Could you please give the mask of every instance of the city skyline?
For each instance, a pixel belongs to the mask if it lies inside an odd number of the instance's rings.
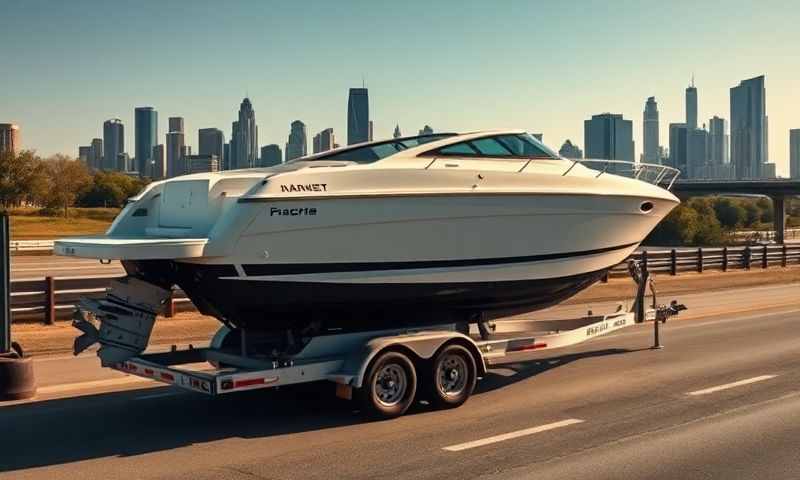
[[[700,93],[698,120],[718,116],[729,119],[728,90],[746,78],[766,73],[770,122],[769,151],[781,174],[788,174],[788,132],[800,123],[790,106],[800,103],[791,47],[798,14],[787,8],[762,8],[740,4],[721,9],[681,2],[596,9],[579,2],[553,8],[518,3],[511,19],[496,9],[474,5],[425,5],[425,19],[407,13],[397,18],[411,29],[403,42],[385,33],[374,19],[381,9],[319,4],[320,14],[303,19],[311,34],[298,39],[293,23],[296,7],[243,2],[228,10],[209,2],[199,2],[192,8],[114,5],[92,2],[50,5],[46,16],[35,1],[8,5],[3,11],[9,20],[0,38],[15,46],[15,54],[7,60],[9,89],[2,94],[3,121],[19,124],[24,131],[22,148],[34,148],[42,155],[77,152],[77,146],[101,135],[97,127],[104,119],[118,117],[128,126],[125,143],[133,146],[133,107],[152,104],[163,116],[184,115],[187,133],[212,126],[228,134],[235,104],[248,95],[256,106],[263,143],[284,143],[287,123],[300,117],[313,132],[330,126],[345,139],[347,88],[361,84],[362,75],[372,95],[370,108],[377,138],[390,138],[396,123],[414,131],[429,122],[440,131],[462,131],[501,127],[520,127],[542,132],[553,149],[566,139],[582,139],[582,120],[595,113],[612,111],[640,123],[643,100],[652,95],[659,100],[661,144],[667,137],[667,124],[685,120],[684,90],[694,72]],[[170,46],[175,35],[182,35],[193,48],[180,51],[185,68],[174,69],[158,49]],[[419,49],[437,45],[437,55],[386,62],[387,52]],[[23,27],[34,22],[46,32],[69,24],[72,33],[57,41]],[[112,27],[85,14],[89,9],[101,16],[116,13],[128,20]],[[645,12],[648,17],[681,18],[653,30],[639,20]],[[177,20],[171,29],[154,28],[151,17],[174,14]],[[207,75],[235,50],[237,59],[227,64],[223,78]],[[635,158],[639,157],[643,146],[641,125],[634,125]],[[689,35],[700,48],[664,47]],[[233,26],[223,35],[201,35],[205,27],[218,31],[218,23]],[[616,51],[612,57],[598,39],[614,37]],[[529,62],[531,42],[549,45]],[[559,65],[541,76],[538,62]],[[532,17],[542,26],[533,33],[525,26]],[[714,40],[726,31],[738,32],[721,43]],[[572,33],[565,35],[560,26],[569,17]],[[500,36],[504,41],[500,52],[489,48]],[[256,34],[270,28],[269,40]],[[273,75],[274,65],[280,65],[282,75]],[[148,31],[147,42],[141,42],[141,31]],[[364,29],[341,28],[358,23]],[[167,131],[160,125],[159,143]],[[196,148],[193,133],[186,141]],[[352,49],[347,56],[331,54]],[[150,69],[135,67],[153,62]]]

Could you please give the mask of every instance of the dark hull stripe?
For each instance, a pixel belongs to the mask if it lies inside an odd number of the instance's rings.
[[[524,256],[475,259],[443,260],[396,262],[337,263],[293,264],[256,264],[242,265],[247,276],[274,275],[283,275],[325,273],[369,271],[423,269],[474,266],[499,265],[518,263],[524,263],[587,256],[625,249],[636,245],[636,242],[623,245],[582,251]]]

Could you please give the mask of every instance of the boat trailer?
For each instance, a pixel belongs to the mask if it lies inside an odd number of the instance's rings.
[[[568,347],[636,324],[654,322],[653,349],[661,348],[660,325],[687,307],[674,301],[662,306],[657,303],[654,281],[638,262],[630,261],[628,270],[638,287],[632,307],[626,310],[621,302],[614,313],[602,315],[589,314],[580,318],[552,320],[503,320],[481,321],[476,325],[449,323],[433,326],[324,334],[308,338],[298,353],[281,355],[261,351],[249,344],[244,332],[237,332],[239,337],[233,348],[225,340],[234,330],[222,326],[206,348],[177,349],[174,345],[170,351],[158,353],[142,353],[105,365],[120,371],[209,395],[217,395],[326,380],[335,382],[337,396],[348,399],[358,398],[364,410],[377,417],[388,418],[403,415],[418,395],[438,408],[458,407],[468,399],[478,378],[484,375],[491,366],[513,360],[516,354]],[[152,311],[138,307],[138,322],[151,322]],[[85,312],[75,326],[96,336],[87,326]],[[93,316],[98,314],[98,304],[89,305]],[[653,299],[649,307],[645,302],[648,289]],[[108,307],[98,315],[107,314]]]

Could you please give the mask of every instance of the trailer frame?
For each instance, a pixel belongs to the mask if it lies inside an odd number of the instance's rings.
[[[111,365],[116,370],[212,396],[319,381],[335,382],[337,396],[350,399],[359,391],[398,388],[393,380],[375,380],[371,367],[388,352],[395,357],[407,357],[413,365],[406,380],[417,388],[417,372],[426,369],[441,373],[439,354],[447,349],[455,352],[455,360],[467,367],[463,372],[447,370],[451,377],[440,381],[430,374],[425,382],[472,381],[472,386],[465,383],[459,397],[450,398],[443,394],[438,398],[440,406],[458,406],[468,398],[477,378],[485,375],[490,367],[520,353],[557,349],[575,345],[638,324],[650,321],[654,323],[654,342],[652,348],[661,348],[659,325],[686,307],[673,300],[668,306],[658,305],[653,280],[638,262],[630,262],[629,270],[638,287],[634,301],[627,311],[620,302],[615,312],[602,315],[589,314],[577,318],[553,320],[508,320],[480,321],[476,324],[446,323],[432,326],[335,333],[311,337],[298,353],[277,358],[249,351],[242,331],[241,349],[238,354],[222,347],[224,339],[232,330],[222,327],[213,338],[210,347],[179,349],[174,346],[169,352],[144,353]],[[386,409],[379,399],[373,395],[366,400],[378,416],[389,417],[401,415],[407,407]],[[653,301],[649,309],[645,305],[645,292],[649,288]],[[464,360],[466,350],[475,361],[471,370]],[[467,376],[470,370],[474,378],[462,380],[457,376]],[[408,363],[400,360],[399,365],[408,369]],[[364,385],[369,375],[371,384]]]

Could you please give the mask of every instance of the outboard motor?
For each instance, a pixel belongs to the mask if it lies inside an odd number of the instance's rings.
[[[74,317],[73,326],[83,332],[74,342],[73,354],[77,355],[96,342],[101,344],[98,354],[103,366],[111,366],[142,353],[147,347],[156,316],[161,313],[167,300],[171,296],[171,291],[133,277],[128,276],[114,281],[105,298],[99,300],[95,299],[83,298]],[[99,326],[94,325],[99,321]]]

